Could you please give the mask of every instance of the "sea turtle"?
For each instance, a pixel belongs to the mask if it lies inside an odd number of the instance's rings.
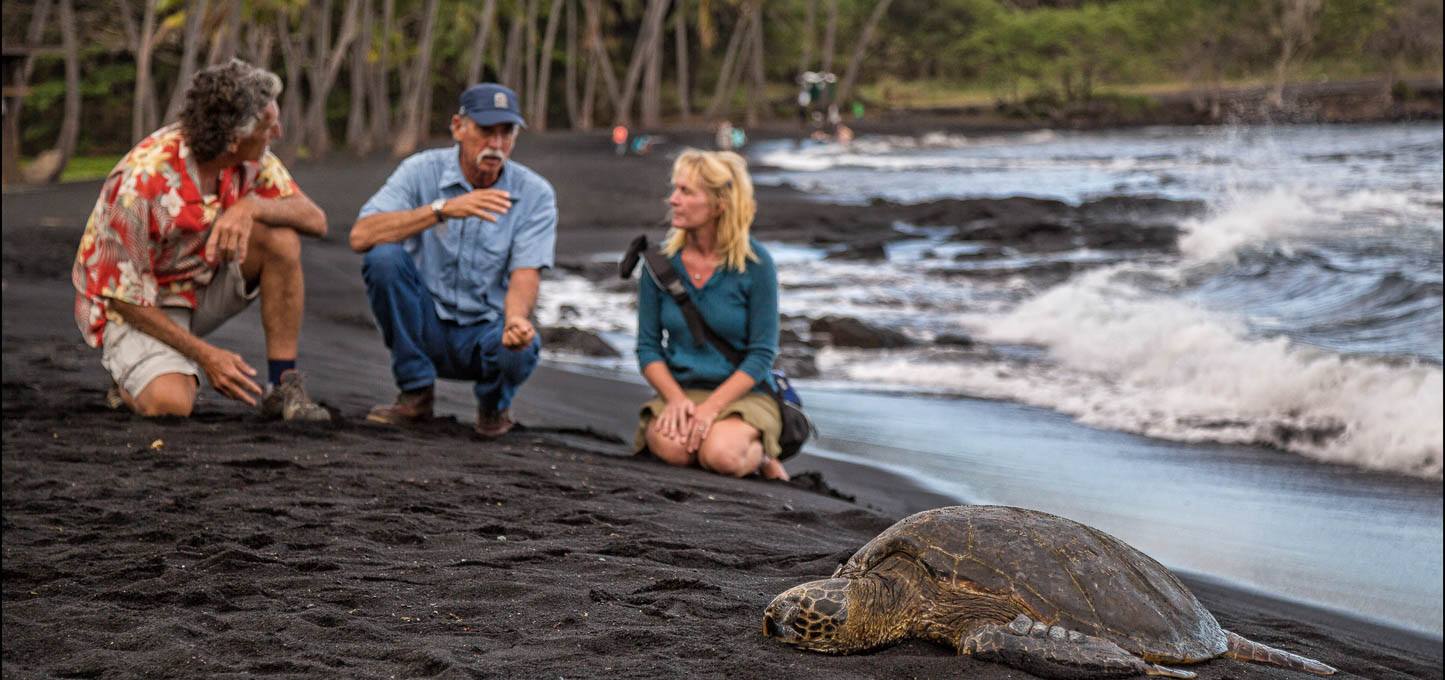
[[[1172,573],[1156,561],[1100,530],[1043,512],[1004,506],[953,506],[921,512],[901,520],[861,548],[829,578],[799,585],[777,596],[765,610],[763,634],[807,650],[834,653],[862,652],[912,636],[948,644],[959,652],[1051,678],[1108,678],[1144,674],[1190,679],[1196,674],[1159,665],[1196,663],[1219,657],[1270,664],[1326,676],[1336,671],[1326,664],[1251,641],[1225,630]]]

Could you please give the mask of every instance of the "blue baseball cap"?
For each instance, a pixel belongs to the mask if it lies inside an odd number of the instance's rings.
[[[525,128],[526,124],[520,112],[518,97],[514,91],[502,85],[494,83],[483,83],[472,86],[463,92],[460,98],[460,113],[469,117],[479,125],[486,126],[509,123]]]

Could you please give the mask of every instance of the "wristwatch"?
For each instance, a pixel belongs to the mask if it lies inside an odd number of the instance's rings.
[[[431,209],[438,223],[444,220],[442,211],[446,202],[446,198],[438,198],[430,204]]]

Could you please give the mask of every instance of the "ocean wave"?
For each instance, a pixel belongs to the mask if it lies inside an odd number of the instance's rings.
[[[936,386],[947,383],[965,393],[1013,399],[1068,412],[1088,424],[1177,440],[1267,444],[1322,460],[1429,477],[1442,476],[1442,375],[1439,365],[1344,356],[1293,343],[1285,337],[1253,338],[1241,320],[1205,310],[1180,300],[1154,297],[1115,280],[1116,269],[1088,273],[1024,303],[1011,312],[973,325],[974,336],[989,342],[1031,344],[1046,347],[1051,364],[992,366],[921,367],[907,378]],[[872,362],[845,368],[849,376],[868,381],[897,368]]]

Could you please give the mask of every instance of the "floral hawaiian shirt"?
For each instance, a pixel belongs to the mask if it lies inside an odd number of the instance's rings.
[[[73,265],[72,282],[76,289],[75,318],[88,345],[101,346],[106,322],[122,323],[119,316],[107,307],[109,298],[140,306],[196,307],[196,291],[209,283],[218,265],[204,259],[204,247],[218,215],[246,195],[276,199],[294,194],[298,187],[283,164],[268,151],[260,161],[239,164],[221,171],[217,194],[203,194],[198,184],[195,164],[178,125],[170,125],[145,138],[117,164],[108,177],[88,221]]]

